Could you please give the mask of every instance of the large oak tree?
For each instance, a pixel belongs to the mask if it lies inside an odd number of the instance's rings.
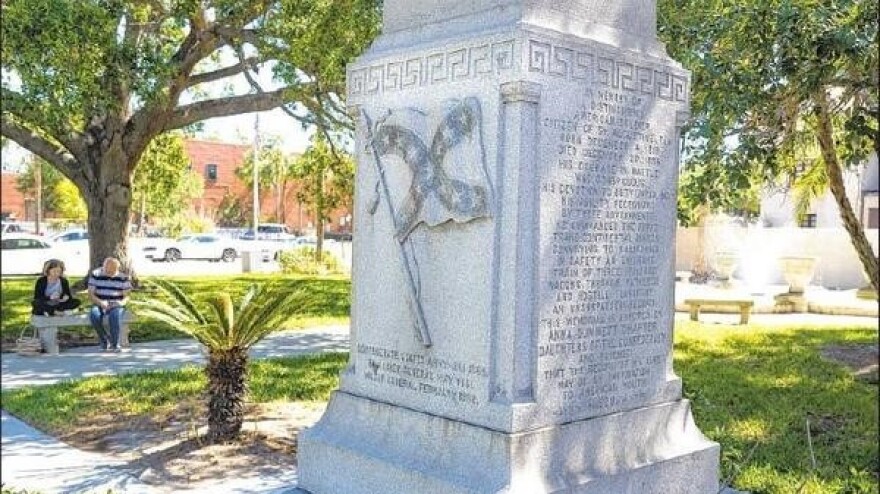
[[[781,176],[811,173],[823,176],[824,184],[836,200],[843,224],[874,288],[878,289],[878,263],[865,232],[845,192],[843,171],[862,163],[871,152],[880,152],[880,135],[878,131],[878,2],[874,0],[742,0],[734,2],[719,0],[660,0],[658,7],[659,32],[672,56],[693,72],[692,119],[686,131],[686,180],[682,192],[693,197],[693,201],[722,209],[744,201],[743,193],[753,184],[755,176],[772,183]],[[810,158],[812,148],[817,159]]]
[[[127,261],[126,236],[132,208],[131,179],[143,153],[153,138],[169,130],[187,127],[207,119],[282,107],[305,125],[328,127],[349,125],[342,106],[345,64],[357,56],[378,32],[381,2],[374,0],[9,0],[2,2],[2,116],[0,133],[52,164],[76,185],[88,204],[91,265],[112,254]],[[210,98],[211,92],[199,89],[244,75],[251,84],[247,91]],[[258,69],[273,71],[275,85],[261,88],[253,74]]]

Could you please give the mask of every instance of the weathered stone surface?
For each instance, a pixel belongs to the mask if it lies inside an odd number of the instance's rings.
[[[705,439],[694,424],[687,401],[676,401],[572,423],[515,434],[504,433],[339,392],[335,394],[322,420],[323,426],[306,431],[304,438],[311,452],[299,462],[301,485],[313,492],[344,492],[348,494],[372,494],[380,492],[465,494],[470,493],[637,493],[641,494],[716,493],[718,489],[717,468],[718,445]]]
[[[664,54],[654,35],[654,2],[520,1],[432,2],[386,1],[385,31],[369,51],[348,68],[348,101],[357,123],[356,239],[354,244],[351,360],[326,416],[299,441],[302,487],[316,494],[370,492],[524,492],[705,493],[717,491],[718,449],[695,428],[672,363],[675,206],[679,128],[687,111],[689,74]]]

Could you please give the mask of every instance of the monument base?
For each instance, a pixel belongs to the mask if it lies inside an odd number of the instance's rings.
[[[719,445],[706,439],[694,424],[688,400],[680,400],[536,430],[516,433],[506,433],[336,391],[320,421],[299,436],[299,488],[314,494],[435,494],[495,493],[516,494],[592,494],[596,493],[635,494],[714,494],[718,492]]]

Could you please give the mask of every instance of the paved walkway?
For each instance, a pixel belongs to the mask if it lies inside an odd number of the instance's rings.
[[[6,486],[37,491],[44,494],[61,493],[106,493],[109,488],[117,493],[152,494],[169,491],[152,487],[139,481],[126,467],[127,462],[95,453],[79,450],[46,435],[3,411],[1,419],[2,451],[0,458],[0,479]],[[51,384],[66,379],[157,369],[177,368],[189,364],[199,364],[205,361],[200,346],[192,340],[172,340],[134,344],[132,352],[118,354],[97,352],[95,348],[71,348],[55,356],[24,357],[14,354],[2,354],[2,390],[29,385]],[[307,353],[348,350],[348,326],[336,326],[304,330],[279,332],[268,337],[252,349],[251,356],[257,358],[299,355]],[[201,482],[197,489],[187,489],[188,493],[266,493],[270,494],[293,493],[297,480],[295,470],[292,466],[286,474],[265,477],[256,472],[251,476],[217,479],[213,482]]]
[[[62,350],[61,354],[26,357],[8,353],[2,355],[2,389],[6,390],[28,385],[52,384],[63,379],[87,377],[97,375],[109,375],[137,371],[178,368],[188,364],[203,364],[204,358],[201,347],[195,340],[166,340],[134,344],[133,351],[126,353],[106,353],[98,351],[97,347],[82,347]],[[253,358],[281,357],[326,351],[348,351],[348,326],[332,326],[321,328],[278,332],[271,335],[255,346],[250,353]]]

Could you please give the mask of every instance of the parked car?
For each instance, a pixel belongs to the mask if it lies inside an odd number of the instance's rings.
[[[277,223],[267,223],[263,224],[258,224],[256,240],[265,240],[286,241],[296,238],[289,230],[286,225]],[[253,229],[249,229],[239,238],[242,240],[254,240],[255,237]]]
[[[68,272],[85,272],[88,268],[88,248],[84,250],[60,246],[38,236],[27,234],[14,233],[3,236],[0,242],[0,271],[3,275],[24,274],[34,275],[42,272],[44,263],[50,259],[61,259],[65,264]]]
[[[165,248],[161,260],[173,262],[183,259],[205,259],[215,261],[233,262],[238,256],[238,252],[230,240],[211,234],[197,234],[184,236]],[[147,257],[151,257],[146,247],[144,251]],[[158,260],[153,251],[152,260]]]
[[[25,228],[20,224],[16,222],[11,222],[3,221],[0,227],[0,234],[4,235],[4,236],[8,234],[25,233]]]
[[[346,241],[351,242],[353,237],[351,233],[347,233],[335,232],[326,231],[324,234],[324,240],[332,240],[340,242],[344,242]]]
[[[87,241],[89,237],[88,231],[84,229],[71,229],[56,235],[52,237],[52,241],[56,242]]]

